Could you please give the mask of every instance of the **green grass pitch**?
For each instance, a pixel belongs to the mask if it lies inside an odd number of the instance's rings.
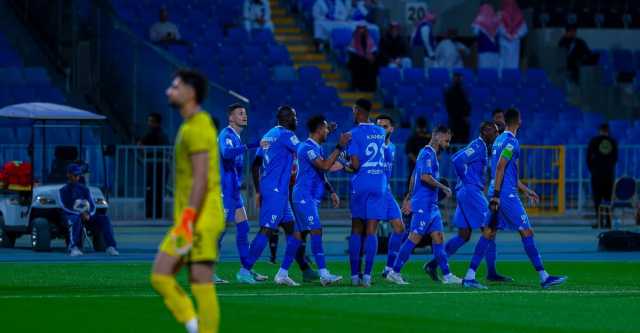
[[[270,282],[254,286],[233,284],[217,286],[222,312],[221,332],[475,332],[640,332],[640,265],[636,263],[551,262],[546,265],[550,272],[566,274],[570,278],[566,285],[546,291],[540,289],[536,274],[527,262],[500,262],[500,272],[515,277],[516,283],[497,285],[492,283],[488,291],[467,290],[457,286],[446,286],[433,283],[422,273],[420,263],[413,261],[407,265],[403,275],[412,284],[408,286],[394,286],[376,276],[372,289],[352,288],[345,279],[342,284],[324,288],[317,284],[306,284],[297,288],[277,286]],[[148,283],[149,263],[93,263],[53,264],[43,263],[0,263],[0,332],[184,332],[183,328],[175,323],[159,297],[154,294]],[[237,268],[236,263],[222,263],[218,269],[221,276],[232,279]],[[347,263],[329,262],[330,269],[347,277]],[[273,276],[277,267],[261,263],[257,267],[258,271]],[[461,262],[452,262],[453,271],[462,274],[468,264]],[[294,266],[292,276],[300,281],[300,276]],[[186,286],[186,275],[181,273],[179,280]]]

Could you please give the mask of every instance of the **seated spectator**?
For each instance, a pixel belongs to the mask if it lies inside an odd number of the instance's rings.
[[[150,40],[155,43],[169,43],[181,40],[181,36],[177,26],[173,23],[169,21],[168,11],[165,7],[161,7],[159,14],[159,22],[154,23],[151,27],[149,32],[150,36]]]
[[[520,52],[520,40],[525,37],[528,31],[522,12],[518,6],[516,0],[503,0],[503,6],[501,11],[499,14],[500,19],[499,30],[499,43],[501,68],[511,68],[509,69],[519,68]]]
[[[449,125],[453,133],[452,143],[461,144],[467,144],[469,140],[470,120],[470,116],[471,108],[467,94],[464,89],[462,84],[463,76],[457,72],[453,77],[452,84],[445,92],[445,105],[448,113]]]
[[[100,232],[104,238],[106,246],[106,253],[111,256],[115,256],[120,255],[116,249],[116,244],[110,220],[106,215],[97,214],[95,204],[88,187],[80,183],[80,179],[83,174],[82,168],[76,164],[70,164],[67,170],[68,183],[59,190],[60,202],[62,203],[63,217],[68,222],[70,230],[69,239],[69,246],[70,256],[79,256],[84,255],[80,249],[83,236],[83,226],[85,226],[94,232]]]
[[[472,24],[472,28],[477,38],[478,59],[477,68],[498,68],[500,64],[498,34],[499,18],[490,4],[483,4],[480,8],[477,16]]]
[[[427,12],[422,20],[416,24],[416,28],[411,39],[411,44],[413,48],[419,48],[424,50],[424,67],[431,67],[435,61],[435,54],[436,42],[433,30],[433,25],[435,24],[436,18],[435,13]]]
[[[348,9],[344,4],[342,0],[316,0],[313,6],[312,11],[314,22],[314,38],[318,44],[318,48],[321,48],[322,44],[328,41],[331,32],[334,28],[344,26],[347,21],[349,13]]]
[[[349,53],[349,57],[348,66],[351,72],[352,88],[356,90],[365,91],[372,91],[376,90],[377,66],[376,58],[377,48],[374,41],[370,35],[365,24],[360,24],[353,33],[351,44],[348,49]]]
[[[584,65],[591,65],[596,64],[598,60],[598,54],[593,54],[585,41],[577,36],[577,25],[570,25],[565,28],[565,33],[558,43],[558,47],[567,49],[567,56],[566,63],[569,80],[579,84],[579,77],[580,67]]]
[[[245,29],[249,32],[254,29],[267,29],[273,31],[273,24],[271,20],[271,14],[270,5],[268,0],[245,0],[244,5],[244,21]]]
[[[411,68],[412,64],[411,60],[409,57],[409,50],[407,38],[401,34],[401,28],[399,22],[392,22],[388,29],[381,39],[380,48],[381,65],[392,67]]]
[[[453,69],[452,68],[464,67],[462,55],[466,55],[469,53],[469,49],[462,43],[455,41],[457,35],[457,31],[453,29],[449,29],[445,37],[437,46],[435,52],[435,63],[434,67]]]

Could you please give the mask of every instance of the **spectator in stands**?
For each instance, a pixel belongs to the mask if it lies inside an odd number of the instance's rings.
[[[436,40],[433,31],[433,27],[436,20],[436,16],[434,13],[427,11],[423,19],[417,23],[416,28],[412,36],[411,41],[412,47],[420,49],[424,51],[424,67],[428,68],[434,65],[435,59]]]
[[[168,170],[167,164],[165,161],[164,151],[161,149],[151,149],[145,153],[145,168],[146,172],[145,187],[145,214],[146,218],[159,218],[163,217],[164,195],[164,185]],[[143,146],[152,147],[165,146],[170,144],[167,136],[162,129],[162,118],[159,113],[153,112],[148,117],[148,132],[138,141],[138,145]]]
[[[498,131],[500,135],[505,130],[506,126],[505,118],[503,109],[497,108],[492,112],[492,118],[494,122],[498,127]]]
[[[407,40],[401,33],[400,23],[393,21],[381,39],[380,48],[381,65],[392,67],[410,68],[412,67],[412,63],[409,57],[409,49]]]
[[[472,28],[477,39],[478,59],[477,68],[498,68],[500,64],[500,59],[499,54],[500,48],[498,40],[498,33],[499,19],[490,3],[481,5],[477,16],[472,24]]]
[[[502,10],[499,14],[500,19],[499,32],[498,31],[499,38],[500,60],[501,68],[519,68],[520,50],[520,40],[528,33],[527,25],[524,19],[522,12],[517,4],[516,0],[502,0]]]
[[[452,139],[452,143],[461,144],[467,144],[469,141],[470,115],[471,109],[467,94],[464,89],[462,84],[463,76],[457,72],[453,77],[452,84],[445,92],[445,105],[448,113],[449,125],[453,133]]]
[[[155,43],[169,43],[181,40],[181,36],[179,31],[177,25],[169,21],[168,11],[165,7],[161,7],[159,14],[159,22],[154,23],[151,27],[149,32],[150,36],[150,40]]]
[[[464,67],[463,59],[462,56],[468,54],[469,52],[468,48],[462,43],[455,41],[458,32],[454,29],[451,29],[447,31],[444,39],[437,45],[435,52],[435,67],[446,68],[450,69],[460,67]]]
[[[84,255],[80,249],[83,236],[83,226],[93,231],[101,233],[107,246],[106,251],[107,255],[114,256],[120,255],[117,250],[112,227],[109,218],[105,215],[97,212],[94,200],[88,187],[78,182],[83,175],[82,168],[76,164],[70,164],[67,169],[67,173],[68,183],[63,186],[59,191],[60,202],[62,203],[63,217],[67,222],[70,228],[69,237],[69,255],[74,257]]]
[[[270,7],[269,0],[245,0],[243,9],[245,29],[249,32],[254,29],[267,29],[273,31],[273,24],[271,20],[271,12]]]
[[[420,150],[428,144],[431,138],[426,118],[421,117],[417,117],[415,124],[416,124],[414,133],[409,137],[406,143],[405,148],[405,152],[408,158],[408,178],[410,178],[413,171],[416,165],[417,158]]]
[[[377,67],[377,47],[373,39],[369,34],[366,24],[362,23],[354,31],[351,43],[348,49],[349,55],[348,66],[351,72],[352,88],[356,90],[365,91],[373,91],[376,89]]]
[[[558,46],[567,50],[567,56],[566,63],[569,80],[575,83],[579,83],[579,77],[580,67],[584,64],[592,64],[597,61],[591,51],[586,42],[577,36],[577,25],[568,25],[565,29],[565,33],[558,43]]]
[[[605,123],[600,126],[598,135],[591,139],[588,146],[586,163],[591,175],[591,182],[594,205],[597,217],[600,205],[603,201],[607,201],[611,200],[614,183],[616,165],[618,158],[618,146],[616,140],[609,136],[609,125]],[[607,228],[611,226],[611,221],[609,217],[605,222]]]
[[[323,46],[328,40],[332,30],[335,28],[347,26],[347,22],[349,11],[342,0],[316,0],[313,6],[312,11],[314,22],[314,38],[316,41],[317,50],[321,50]]]

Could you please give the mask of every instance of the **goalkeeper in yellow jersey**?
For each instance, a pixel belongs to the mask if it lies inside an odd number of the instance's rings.
[[[219,307],[212,278],[218,254],[217,242],[224,226],[219,167],[219,150],[217,144],[217,134],[211,118],[200,106],[206,95],[208,82],[200,73],[190,70],[180,70],[175,75],[170,87],[166,91],[170,105],[179,111],[184,120],[175,139],[175,172],[174,225],[164,238],[154,262],[151,283],[153,287],[163,298],[166,306],[180,323],[184,324],[188,332],[196,332],[205,333],[218,332],[219,320]],[[192,301],[176,281],[175,276],[183,266],[187,265],[192,293],[197,303],[198,309],[196,314]]]

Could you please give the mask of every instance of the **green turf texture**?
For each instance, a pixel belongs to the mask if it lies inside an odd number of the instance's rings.
[[[218,286],[222,312],[221,332],[453,332],[640,332],[640,265],[636,263],[551,262],[546,265],[549,272],[569,275],[568,284],[549,291],[540,290],[537,275],[527,262],[500,262],[500,271],[515,278],[517,282],[508,284],[489,284],[489,292],[455,293],[468,291],[458,286],[447,286],[434,283],[423,274],[419,263],[414,261],[407,265],[402,275],[412,284],[408,286],[393,286],[376,275],[373,288],[352,288],[346,279],[339,285],[322,288],[319,283],[307,284],[297,288],[277,286],[270,282],[254,286],[233,284]],[[150,264],[92,263],[55,264],[43,263],[0,263],[0,332],[184,332],[164,307],[160,298],[155,296],[148,282]],[[219,266],[220,276],[233,280],[237,267],[236,263],[224,263]],[[330,263],[330,268],[347,278],[348,266],[344,263]],[[272,277],[278,267],[260,263],[256,269]],[[388,295],[318,295],[327,293],[383,293]],[[453,262],[452,269],[462,275],[467,263]],[[396,292],[442,292],[433,294],[389,295]],[[291,276],[300,281],[300,274],[293,267]],[[186,274],[181,274],[178,279],[186,286]],[[526,289],[529,293],[509,293]],[[376,265],[376,273],[382,268]]]

